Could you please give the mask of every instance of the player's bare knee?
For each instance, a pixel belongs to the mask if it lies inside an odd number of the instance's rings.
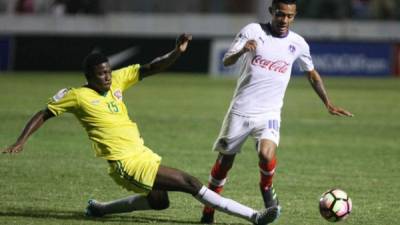
[[[274,142],[268,139],[262,139],[256,143],[258,144],[256,145],[260,161],[267,162],[269,162],[274,159],[277,146]]]
[[[273,146],[263,146],[265,147],[260,147],[258,155],[259,155],[259,157],[260,161],[267,162],[269,162],[275,158],[275,147]]]
[[[266,163],[270,162],[275,158],[275,154],[270,152],[265,152],[267,153],[259,153],[259,160],[263,162],[267,162]]]

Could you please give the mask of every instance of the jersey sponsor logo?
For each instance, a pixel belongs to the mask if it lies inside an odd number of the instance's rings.
[[[122,100],[122,92],[120,90],[116,90],[113,94],[118,100]]]
[[[288,69],[290,64],[282,60],[278,60],[274,61],[262,58],[262,56],[261,55],[257,55],[252,59],[251,63],[252,65],[261,67],[261,68],[280,73],[285,74]]]
[[[52,101],[55,102],[57,102],[63,98],[69,90],[68,88],[64,88],[57,92],[57,94],[52,97]]]

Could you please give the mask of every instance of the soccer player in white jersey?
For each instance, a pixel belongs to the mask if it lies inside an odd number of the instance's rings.
[[[275,218],[278,211],[277,207],[258,211],[227,198],[222,197],[201,184],[199,180],[183,171],[165,166],[161,162],[161,157],[145,146],[136,124],[129,118],[123,95],[125,90],[133,86],[145,78],[160,72],[170,67],[187,48],[192,35],[184,34],[178,38],[174,50],[143,65],[136,64],[112,71],[108,60],[103,54],[97,53],[88,54],[84,62],[84,70],[87,84],[76,88],[62,89],[52,98],[45,109],[41,110],[33,116],[25,126],[16,142],[2,151],[4,153],[16,153],[21,152],[29,137],[41,127],[49,118],[58,117],[65,113],[73,113],[85,129],[97,156],[106,160],[109,166],[109,174],[116,183],[127,190],[136,193],[125,198],[107,202],[101,202],[94,200],[89,200],[86,214],[90,216],[99,217],[109,214],[130,212],[140,210],[161,210],[169,207],[168,191],[176,191],[190,194],[200,202],[221,211],[245,219],[254,224],[263,225],[267,224]]]
[[[350,112],[338,107],[334,106],[328,97],[319,73],[315,70],[307,43],[302,37],[289,29],[296,15],[296,0],[274,0],[268,10],[273,18],[266,24],[252,23],[247,25],[238,33],[223,59],[224,66],[235,64],[241,58],[241,66],[240,75],[233,98],[223,123],[219,136],[214,145],[214,150],[219,152],[217,159],[211,170],[209,181],[209,188],[220,194],[227,179],[227,173],[231,169],[236,155],[240,150],[242,145],[249,136],[255,139],[259,162],[260,180],[259,184],[265,207],[280,207],[272,182],[277,162],[275,153],[279,142],[280,115],[284,96],[290,78],[292,66],[295,60],[299,62],[301,67],[306,73],[311,85],[322,101],[330,114],[341,116],[353,116]],[[214,223],[214,210],[208,206],[203,209],[202,223]]]

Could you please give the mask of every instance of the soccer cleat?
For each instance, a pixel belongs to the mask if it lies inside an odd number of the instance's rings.
[[[90,217],[100,217],[104,216],[104,213],[101,212],[99,208],[99,204],[96,200],[92,199],[91,198],[88,202],[88,206],[86,207],[85,216]]]
[[[215,222],[214,217],[214,210],[210,208],[206,208],[203,210],[203,214],[201,218],[200,223],[205,224],[213,224]],[[207,210],[210,209],[212,210]]]
[[[269,208],[275,206],[279,206],[279,200],[278,200],[276,192],[272,184],[271,187],[266,190],[263,190],[261,189],[262,196],[264,201],[265,208]]]
[[[269,224],[273,222],[279,217],[281,209],[280,206],[272,206],[274,207],[270,207],[256,213],[254,225],[265,225]]]

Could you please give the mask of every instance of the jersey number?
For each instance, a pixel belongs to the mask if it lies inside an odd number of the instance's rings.
[[[107,103],[108,107],[108,110],[109,108],[110,112],[114,113],[119,112],[119,109],[116,103],[114,102],[109,102]]]

